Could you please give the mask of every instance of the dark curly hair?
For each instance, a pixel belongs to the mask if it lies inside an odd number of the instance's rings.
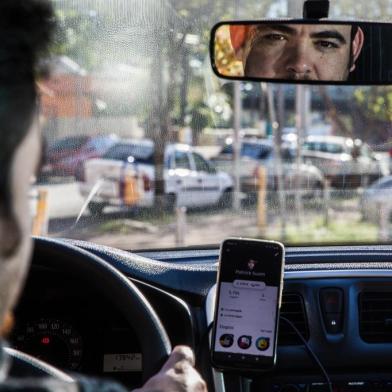
[[[0,132],[0,218],[15,228],[15,221],[12,209],[11,178],[11,166],[14,154],[30,128],[36,108],[37,97],[36,76],[41,61],[48,51],[55,29],[55,19],[53,9],[49,0],[0,0]]]

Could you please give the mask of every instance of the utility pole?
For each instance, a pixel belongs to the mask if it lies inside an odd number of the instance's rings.
[[[234,132],[233,137],[233,162],[234,184],[233,207],[236,212],[240,211],[241,207],[241,192],[240,169],[241,139],[240,135],[241,125],[242,100],[241,99],[241,85],[239,81],[235,81],[234,84],[234,107],[233,120],[234,124],[233,129]],[[234,9],[234,18],[237,18],[239,13],[239,1],[235,0]]]
[[[296,160],[295,190],[296,222],[297,226],[301,226],[302,222],[303,212],[301,181],[302,152],[303,136],[305,132],[305,86],[299,85],[296,89],[296,123],[297,137]]]
[[[282,129],[283,124],[278,122],[276,111],[275,109],[274,94],[271,84],[267,84],[267,91],[269,114],[270,122],[272,123],[274,147],[274,161],[273,178],[276,177],[277,183],[277,188],[279,204],[279,209],[281,225],[281,239],[283,242],[286,238],[286,218],[287,220],[286,196],[284,191],[283,174],[283,169],[281,155]],[[278,112],[282,112],[282,107],[278,107]],[[284,97],[283,92],[278,92],[279,95]],[[278,89],[282,89],[283,85],[279,85]],[[279,100],[280,105],[283,103]]]
[[[310,94],[311,92],[309,86],[299,85],[296,88],[296,122],[297,138],[296,161],[295,192],[296,220],[298,226],[302,223],[303,211],[301,183],[302,150],[302,142],[309,127],[310,117],[309,115],[310,111],[310,101],[311,103]],[[295,18],[302,18],[304,0],[287,0],[288,17]]]
[[[240,82],[236,81],[234,84],[234,126],[233,149],[234,177],[234,195],[233,204],[234,210],[238,212],[241,207],[241,199],[240,166],[241,142],[240,130],[241,128],[241,105],[242,107],[241,95]]]

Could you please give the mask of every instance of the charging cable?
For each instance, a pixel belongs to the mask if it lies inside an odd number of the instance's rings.
[[[283,321],[291,327],[301,341],[305,347],[308,353],[313,360],[320,369],[327,385],[329,392],[333,392],[332,384],[329,376],[323,365],[317,356],[293,322],[286,318],[281,316],[279,320]],[[196,358],[199,358],[201,351],[206,341],[208,345],[208,340],[209,334],[213,326],[213,321],[208,326],[201,339],[199,343],[198,349],[196,353]]]
[[[209,335],[214,323],[212,322],[208,325],[207,329],[202,336],[202,337],[200,340],[198,348],[196,352],[196,359],[200,357],[202,350],[205,344],[207,344],[208,347],[209,345],[209,340],[208,342]]]
[[[280,320],[285,322],[292,328],[299,338],[305,347],[308,352],[310,356],[320,369],[322,373],[328,387],[329,392],[333,392],[333,389],[332,384],[330,378],[323,365],[315,353],[305,339],[301,333],[297,328],[291,321],[286,318],[281,316]]]
[[[319,359],[296,326],[290,320],[286,318],[281,316],[279,320],[283,321],[291,327],[301,341],[305,347],[308,353],[315,363],[320,369],[327,385],[329,392],[333,392],[332,384],[329,376],[323,365]],[[201,353],[202,348],[207,340],[208,344],[208,337],[211,330],[213,326],[213,321],[207,328],[200,341],[196,356],[197,359]]]

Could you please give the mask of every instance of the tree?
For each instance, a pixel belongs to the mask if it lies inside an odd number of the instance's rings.
[[[352,129],[347,126],[340,116],[336,106],[333,101],[329,95],[326,86],[319,86],[319,92],[324,103],[326,109],[326,113],[333,125],[333,130],[339,134],[343,135],[347,137],[352,137],[353,135]]]
[[[234,18],[234,0],[81,0],[76,2],[67,0],[54,0],[59,6],[60,28],[55,53],[68,55],[89,71],[96,71],[107,65],[116,63],[127,64],[147,70],[150,74],[150,80],[144,91],[147,125],[146,129],[147,135],[153,139],[155,146],[156,183],[155,192],[157,209],[161,212],[164,197],[163,174],[165,146],[169,140],[173,123],[184,124],[189,95],[189,86],[199,79],[201,70],[194,69],[189,65],[196,60],[209,66],[205,61],[208,57],[210,29],[217,21]],[[249,18],[255,15],[266,16],[274,0],[249,0],[241,6],[239,18]],[[207,117],[194,114],[194,119],[200,121],[199,128]],[[202,96],[206,96],[205,88],[201,85]]]
[[[159,93],[153,109],[152,117],[156,119],[155,128],[150,130],[155,144],[155,163],[156,171],[155,204],[158,211],[163,211],[163,201],[165,197],[163,172],[164,164],[164,150],[174,117],[174,112],[178,99],[187,100],[187,88],[189,84],[189,63],[184,63],[184,57],[188,58],[189,51],[194,58],[207,56],[209,44],[208,46],[210,30],[216,20],[233,17],[234,9],[234,4],[232,0],[201,0],[194,2],[187,0],[172,0],[164,4],[174,13],[167,20],[168,25],[161,31],[157,58],[159,61],[155,63],[152,74],[152,78],[156,78]],[[199,108],[195,108],[199,112],[193,112],[192,118],[193,122],[192,126],[195,131],[195,138],[203,123],[196,124],[197,121],[206,122],[208,117]],[[256,10],[267,10],[273,0],[262,2],[256,0],[248,2],[244,9],[249,11],[249,7],[253,6],[252,12]],[[197,36],[201,44],[192,46],[187,40],[190,35]],[[167,68],[169,77],[165,84],[161,71]],[[186,104],[183,100],[180,104],[182,115],[180,121],[184,120],[184,108]],[[186,86],[182,85],[185,80]]]
[[[211,115],[210,110],[207,105],[202,102],[200,102],[192,108],[190,115],[191,116],[190,127],[192,130],[193,145],[198,145],[200,136],[203,130],[211,124]]]
[[[371,87],[361,87],[356,89],[354,93],[354,99],[353,112],[355,115],[355,122],[358,128],[362,130],[363,135],[367,140],[371,140],[375,143],[379,143],[386,140],[392,136],[392,129],[391,125],[392,121],[392,86],[373,86]]]

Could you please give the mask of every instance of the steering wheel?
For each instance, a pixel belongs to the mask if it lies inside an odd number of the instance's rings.
[[[56,270],[57,271],[84,280],[105,294],[132,327],[141,345],[143,364],[143,380],[145,381],[158,372],[171,352],[171,345],[165,329],[154,310],[143,295],[134,284],[121,273],[101,258],[77,247],[54,240],[36,238],[34,246],[38,254],[45,256],[41,258],[34,258],[33,264]]]

